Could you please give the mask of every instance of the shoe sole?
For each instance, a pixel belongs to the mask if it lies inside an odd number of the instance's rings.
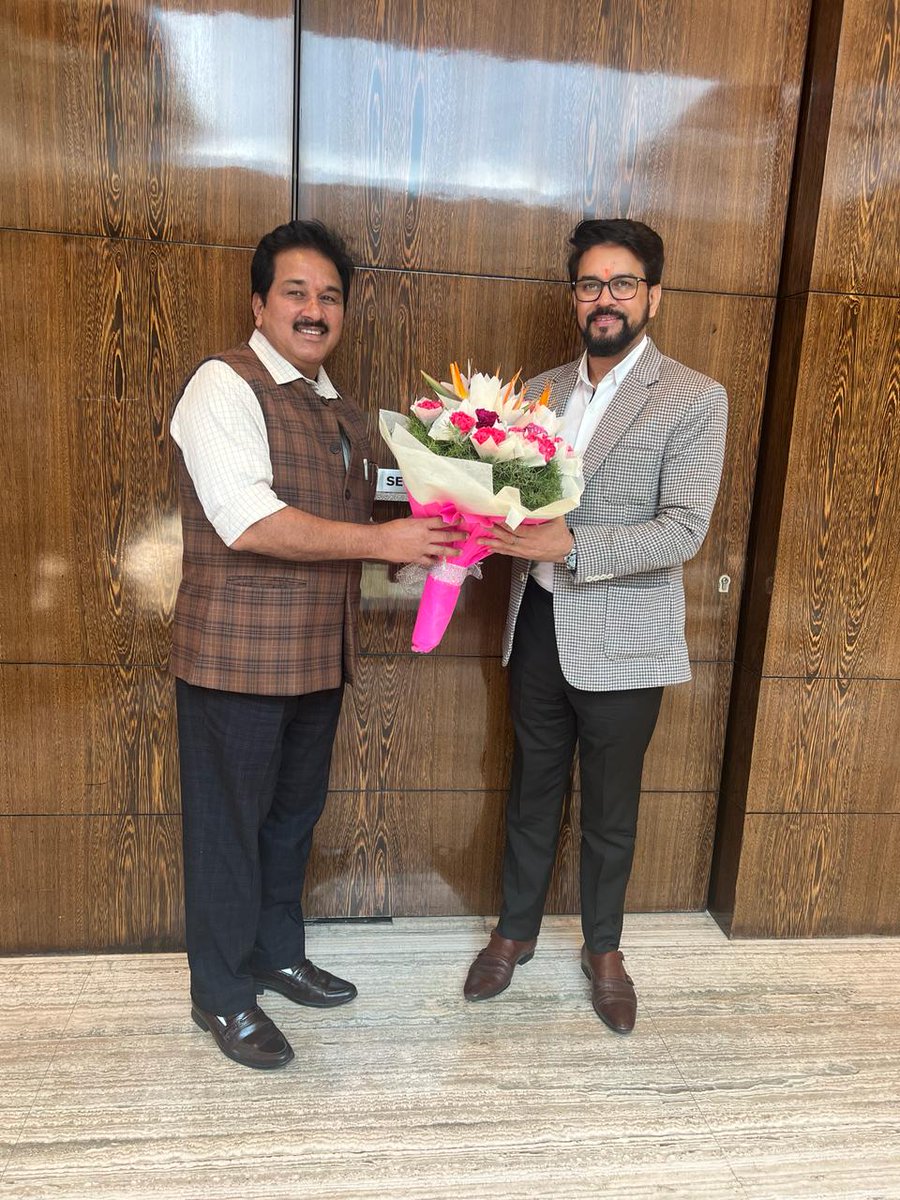
[[[634,1029],[623,1029],[610,1023],[608,1019],[594,1008],[595,1013],[598,1017],[606,1026],[611,1031],[621,1036],[628,1036]],[[582,962],[581,967],[583,973],[590,983],[594,982],[591,972]]]
[[[350,1003],[357,998],[358,993],[348,997],[330,1001],[303,1001],[295,999],[287,990],[270,983],[263,984],[256,983],[256,996],[261,996],[267,991],[275,992],[299,1006],[317,1008],[335,1008]]]
[[[282,1061],[267,1064],[263,1063],[251,1063],[241,1058],[229,1050],[215,1035],[207,1023],[192,1010],[191,1017],[195,1024],[204,1032],[210,1033],[216,1045],[224,1055],[239,1065],[260,1070],[271,1070],[280,1069],[290,1063],[294,1058],[294,1051],[289,1046],[290,1056]]]
[[[508,989],[512,981],[512,973],[510,978],[504,986],[495,991],[484,993],[474,996],[464,996],[468,1002],[477,1002],[493,998],[501,994]],[[534,956],[534,950],[524,955],[515,962],[514,966],[520,966],[525,964],[531,960]]]

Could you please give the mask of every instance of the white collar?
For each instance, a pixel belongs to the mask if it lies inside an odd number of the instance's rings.
[[[609,381],[616,389],[632,369],[648,345],[648,338],[646,333],[623,359],[610,370],[596,386],[591,382],[588,371],[588,355],[586,350],[583,354],[578,367],[578,375],[579,379],[593,395],[596,388]]]
[[[339,394],[331,382],[323,366],[319,368],[316,379],[310,379],[295,367],[277,351],[259,330],[254,330],[249,340],[249,345],[276,383],[281,385],[302,379],[311,384],[319,396],[330,399],[339,398]]]

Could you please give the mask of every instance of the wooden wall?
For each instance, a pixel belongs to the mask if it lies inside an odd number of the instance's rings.
[[[846,0],[815,5],[803,117],[779,303],[747,587],[732,704],[712,905],[732,934],[783,936],[900,932],[900,634],[898,624],[900,589],[900,211],[897,185],[900,157],[900,14],[891,0]]]
[[[405,405],[417,392],[419,367],[439,373],[454,356],[532,373],[577,352],[564,277],[565,236],[582,215],[635,215],[658,227],[667,243],[666,295],[653,333],[664,350],[724,381],[733,403],[725,479],[709,540],[686,574],[694,683],[669,691],[647,766],[631,908],[704,907],[808,28],[807,0],[734,0],[504,3],[500,0],[303,0],[296,19],[292,0],[13,0],[0,15],[0,94],[6,125],[0,183],[2,465],[9,499],[0,518],[0,698],[4,735],[0,761],[1,950],[167,947],[181,944],[180,827],[172,691],[164,666],[181,550],[167,426],[174,394],[192,364],[247,332],[249,250],[261,233],[296,211],[335,223],[351,240],[362,268],[332,375],[370,410]],[[363,675],[344,709],[331,785],[308,882],[308,912],[325,916],[494,911],[501,821],[511,747],[497,647],[507,588],[503,563],[489,563],[483,584],[471,583],[445,643],[427,659],[407,651],[414,607],[379,566],[365,569]],[[577,778],[551,903],[559,911],[576,907]],[[847,240],[842,216],[820,236],[823,263]],[[876,340],[891,310],[871,306],[858,329]],[[819,314],[823,341],[847,303]],[[853,261],[875,284],[877,269],[865,255]],[[863,51],[847,71],[872,69]],[[883,579],[861,574],[873,598]],[[872,452],[854,432],[855,454]]]
[[[0,518],[0,717],[3,730],[0,797],[0,949],[165,948],[180,944],[182,923],[179,804],[173,690],[166,669],[171,615],[180,568],[180,529],[167,428],[174,394],[197,359],[239,339],[247,328],[249,248],[263,231],[290,214],[292,173],[293,5],[291,0],[255,0],[246,6],[194,0],[188,4],[137,0],[17,0],[0,10],[0,103],[5,131],[0,179],[0,229],[2,473],[6,498]]]

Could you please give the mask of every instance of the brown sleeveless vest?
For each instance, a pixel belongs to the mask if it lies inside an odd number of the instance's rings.
[[[298,695],[339,686],[343,680],[352,681],[356,660],[361,564],[347,561],[297,562],[228,549],[206,518],[181,455],[176,446],[183,534],[183,575],[176,602],[170,672],[190,683],[219,690],[270,695]],[[328,520],[367,523],[372,515],[376,476],[363,413],[345,398],[322,399],[305,380],[277,385],[250,347],[246,344],[217,356],[251,386],[260,403],[267,429],[275,493],[287,504]],[[345,469],[341,438],[342,430],[350,446],[350,466]],[[364,458],[369,460],[369,479],[364,475]]]

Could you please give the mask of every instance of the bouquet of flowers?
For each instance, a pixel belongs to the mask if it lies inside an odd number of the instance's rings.
[[[397,459],[414,516],[439,516],[447,523],[463,528],[469,536],[458,544],[459,557],[444,560],[427,574],[411,644],[414,651],[428,652],[439,643],[451,617],[465,576],[491,551],[478,543],[494,523],[504,522],[513,529],[523,522],[538,522],[562,515],[578,505],[583,489],[580,458],[557,433],[559,420],[547,405],[550,386],[535,400],[528,397],[524,388],[516,390],[519,374],[506,384],[498,377],[470,371],[464,376],[455,362],[450,368],[451,382],[440,382],[422,373],[434,395],[414,401],[408,417],[389,410],[380,411],[380,432]]]

